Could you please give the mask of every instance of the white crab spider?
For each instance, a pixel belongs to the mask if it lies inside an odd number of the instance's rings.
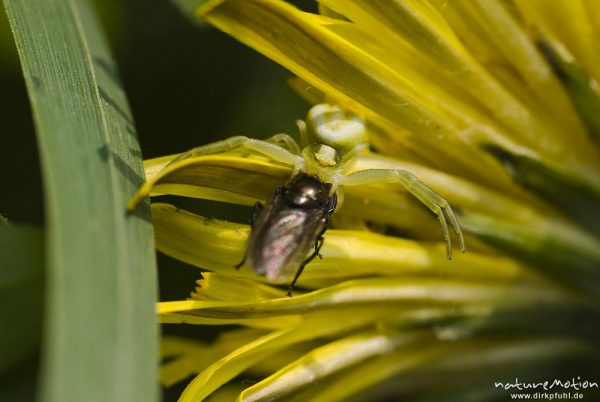
[[[367,130],[364,121],[354,114],[336,105],[320,104],[311,108],[307,115],[306,121],[298,121],[301,135],[302,150],[293,138],[286,134],[278,134],[266,140],[253,139],[242,136],[237,136],[211,144],[195,148],[181,155],[170,163],[194,156],[208,155],[240,149],[250,150],[283,164],[293,167],[292,179],[301,173],[315,177],[329,189],[329,196],[338,195],[341,203],[342,187],[387,183],[400,184],[438,216],[446,246],[448,260],[452,258],[452,247],[447,219],[457,235],[461,251],[465,251],[464,239],[460,225],[450,206],[446,200],[426,185],[418,180],[413,174],[405,170],[377,169],[362,170],[346,175],[342,173],[344,164],[359,152],[368,148]],[[322,239],[321,235],[327,227],[332,209],[328,216],[323,217],[324,221],[321,229],[315,229],[314,241],[315,245],[315,253],[301,264],[296,273],[295,282],[305,264],[317,255]],[[254,271],[276,278],[284,266],[271,270],[253,266]],[[318,207],[325,210],[326,206],[322,205]],[[290,263],[286,261],[278,265]]]

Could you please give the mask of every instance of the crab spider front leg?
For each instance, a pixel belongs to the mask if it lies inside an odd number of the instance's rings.
[[[305,167],[305,160],[300,154],[301,152],[298,145],[292,137],[286,134],[277,134],[265,140],[252,139],[244,136],[236,136],[217,142],[194,148],[181,154],[163,166],[161,172],[175,163],[192,157],[199,156],[213,155],[240,149],[252,150],[273,160],[293,167],[292,177],[294,176]],[[133,212],[141,200],[148,195],[160,174],[157,174],[153,180],[147,181],[129,201],[127,208],[129,212]]]
[[[271,143],[278,144],[282,144],[285,148],[291,152],[296,155],[300,155],[301,153],[300,147],[294,138],[287,134],[281,133],[271,136],[264,141]]]
[[[293,152],[299,153],[299,148],[295,141],[289,136],[285,134],[278,134],[266,140],[261,140],[253,139],[243,136],[236,136],[207,145],[194,148],[180,155],[168,164],[170,165],[174,163],[191,157],[217,154],[243,148],[254,151],[283,164],[293,166],[295,172],[301,169],[304,164],[304,159],[299,155]],[[274,143],[284,143],[289,150]]]
[[[452,226],[458,237],[461,251],[465,251],[464,239],[460,225],[450,206],[446,200],[426,185],[420,181],[410,172],[403,170],[373,169],[369,169],[356,172],[346,176],[342,176],[339,178],[341,186],[352,186],[385,183],[400,183],[412,194],[417,198],[432,211],[436,214],[441,225],[443,233],[447,246],[447,256],[450,260],[452,256],[452,247],[446,217],[447,216]]]

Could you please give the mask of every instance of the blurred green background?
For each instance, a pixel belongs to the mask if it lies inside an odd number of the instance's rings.
[[[139,138],[145,158],[180,152],[213,140],[239,134],[261,138],[280,132],[296,133],[295,120],[303,117],[307,107],[287,86],[286,81],[290,73],[208,25],[195,24],[184,17],[169,0],[146,2],[135,0],[97,0],[98,9],[109,37],[136,122]],[[16,51],[5,14],[0,19],[0,82],[2,105],[2,127],[4,142],[0,159],[4,188],[0,203],[0,212],[13,222],[43,223],[42,192],[32,119]]]
[[[169,0],[148,2],[139,0],[95,0],[96,6],[110,41],[132,109],[145,159],[184,151],[198,145],[235,135],[264,138],[279,132],[297,135],[295,121],[305,115],[308,105],[292,92],[285,81],[292,75],[274,63],[215,29],[186,19]],[[16,50],[4,10],[0,16],[0,115],[3,143],[0,149],[0,168],[3,190],[0,199],[0,214],[12,222],[44,226],[43,189],[31,111]],[[186,298],[199,277],[199,270],[158,254],[161,301]],[[203,215],[246,222],[249,216],[249,208],[189,200],[171,200],[184,208],[202,211]],[[21,383],[20,387],[13,387],[15,400],[33,399],[33,380],[15,374],[0,379],[0,387]],[[164,333],[209,337],[206,327],[170,326],[163,329]],[[185,384],[167,391],[166,400],[176,399]],[[36,373],[36,359],[24,366],[25,372]],[[19,390],[29,390],[21,395]]]
[[[285,83],[291,74],[277,65],[210,26],[191,22],[169,1],[145,2],[138,0],[96,0],[96,4],[112,46],[135,120],[144,158],[149,158],[181,152],[202,144],[235,135],[265,138],[278,132],[297,133],[295,121],[304,116],[308,107]],[[0,26],[0,74],[2,126],[4,143],[1,148],[0,165],[4,190],[0,199],[0,213],[13,222],[43,225],[43,193],[31,111],[16,51],[5,14],[1,14]],[[247,220],[249,209],[195,201],[177,200],[184,207],[202,210],[206,216],[221,217],[226,216],[236,220]],[[171,299],[176,296],[166,286],[161,292],[162,299]]]

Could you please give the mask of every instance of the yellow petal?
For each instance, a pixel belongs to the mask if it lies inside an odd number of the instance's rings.
[[[222,333],[214,342],[210,344],[190,339],[170,336],[163,336],[161,340],[161,354],[162,358],[168,357],[171,359],[161,365],[160,372],[160,380],[163,385],[168,387],[186,378],[203,370],[211,364],[230,352],[246,343],[250,342],[259,337],[265,335],[265,331],[261,330],[244,328]]]
[[[573,0],[557,0],[552,2],[552,7],[548,7],[547,2],[542,0],[517,0],[515,3],[523,14],[525,19],[534,27],[542,30],[545,35],[549,35],[563,43],[576,58],[581,67],[597,81],[600,81],[600,55],[598,44],[597,20],[594,20],[598,15],[596,2]]]
[[[224,155],[192,157],[178,161],[168,166],[168,162],[174,157],[161,157],[144,162],[148,180],[131,199],[128,204],[128,211],[134,210],[140,201],[147,196],[169,194],[251,205],[258,199],[264,200],[270,197],[276,188],[287,180],[291,173],[291,168],[254,159],[249,159]]]
[[[519,144],[527,146],[545,155],[558,156],[574,164],[580,159],[598,162],[597,156],[584,145],[589,143],[585,137],[585,132],[580,123],[575,126],[573,137],[566,140],[563,131],[548,123],[544,114],[538,116],[526,107],[516,96],[505,89],[500,83],[475,61],[459,41],[442,16],[428,2],[409,0],[398,0],[382,2],[375,0],[360,1],[350,0],[321,0],[327,5],[348,17],[366,31],[373,32],[383,46],[388,42],[387,54],[395,56],[401,39],[410,43],[422,53],[430,57],[440,67],[452,74],[448,77],[441,74],[433,75],[439,81],[433,84],[442,87],[441,83],[445,78],[457,83],[481,104],[501,124],[510,129],[502,133]],[[502,19],[501,8],[486,11],[495,17],[494,23],[505,31],[510,28],[511,18]],[[537,56],[538,66],[543,66],[547,76],[551,72],[530,44],[529,54]],[[565,96],[554,80],[553,92],[549,94],[562,94],[562,106],[569,105]],[[423,80],[415,82],[415,87],[427,94],[432,85],[423,85]],[[426,95],[416,98],[429,108],[433,108],[434,103],[425,101]],[[426,64],[413,57],[414,63],[427,69]],[[463,114],[474,117],[478,114],[467,109]],[[405,90],[410,84],[399,84]],[[357,41],[359,47],[367,40]],[[547,87],[543,94],[548,97]],[[569,107],[574,122],[573,110]],[[442,99],[453,99],[450,95]],[[411,70],[403,67],[402,72]],[[410,64],[410,60],[402,65]],[[489,5],[495,5],[492,0]],[[386,62],[388,66],[393,62]],[[536,75],[539,71],[530,74]]]
[[[247,279],[239,277],[233,277],[230,275],[223,275],[204,271],[202,279],[197,281],[198,286],[195,293],[191,295],[193,300],[215,300],[239,302],[246,302],[285,297],[287,293],[286,290],[280,289],[260,283],[253,279]]]
[[[490,256],[473,252],[458,256],[452,262],[446,259],[442,243],[430,244],[374,234],[369,232],[328,230],[321,252],[323,259],[315,259],[308,265],[299,280],[299,286],[320,287],[350,278],[368,275],[389,276],[409,276],[418,275],[479,278],[511,279],[528,276],[526,268],[511,260],[494,255]],[[259,277],[245,266],[237,271],[234,267],[243,256],[249,230],[248,226],[229,223],[213,219],[209,220],[181,210],[167,204],[152,204],[152,211],[156,235],[156,246],[159,251],[193,265],[215,271],[227,277],[237,276],[266,281],[265,277]],[[256,290],[267,296],[266,291]],[[218,297],[211,292],[213,299]],[[254,293],[251,287],[249,293]]]
[[[324,379],[350,367],[356,366],[371,358],[391,353],[396,349],[417,343],[421,338],[430,339],[430,333],[423,331],[406,331],[402,333],[369,332],[356,334],[330,343],[314,350],[255,385],[243,391],[237,401],[252,402],[261,401],[274,396],[281,398],[289,398],[308,386],[317,387]],[[413,365],[425,360],[421,355],[421,359],[412,359]],[[428,355],[432,355],[431,350]]]
[[[484,182],[495,180],[504,174],[497,164],[466,141],[462,132],[450,122],[443,118],[443,109],[432,110],[416,97],[417,91],[404,85],[398,73],[354,43],[336,34],[330,27],[344,23],[302,12],[283,2],[270,0],[263,1],[251,0],[237,1],[209,1],[198,12],[211,23],[289,69],[304,80],[335,99],[375,121],[384,119],[388,125],[399,126],[419,136],[431,138],[428,143],[453,162],[446,167],[469,177],[476,177]]]
[[[201,400],[225,383],[247,369],[282,349],[306,340],[341,333],[362,326],[382,316],[378,314],[364,314],[359,311],[341,311],[336,313],[324,312],[308,318],[300,323],[261,337],[233,351],[223,358],[209,366],[195,378],[184,391],[179,400],[183,402],[189,402]],[[389,314],[390,310],[384,312]]]

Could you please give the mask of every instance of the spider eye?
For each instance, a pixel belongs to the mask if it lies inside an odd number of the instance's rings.
[[[306,131],[310,144],[325,144],[335,149],[342,155],[346,154],[358,146],[367,143],[367,133],[365,123],[358,116],[335,105],[325,104],[320,104],[311,108],[308,113],[306,121]]]

